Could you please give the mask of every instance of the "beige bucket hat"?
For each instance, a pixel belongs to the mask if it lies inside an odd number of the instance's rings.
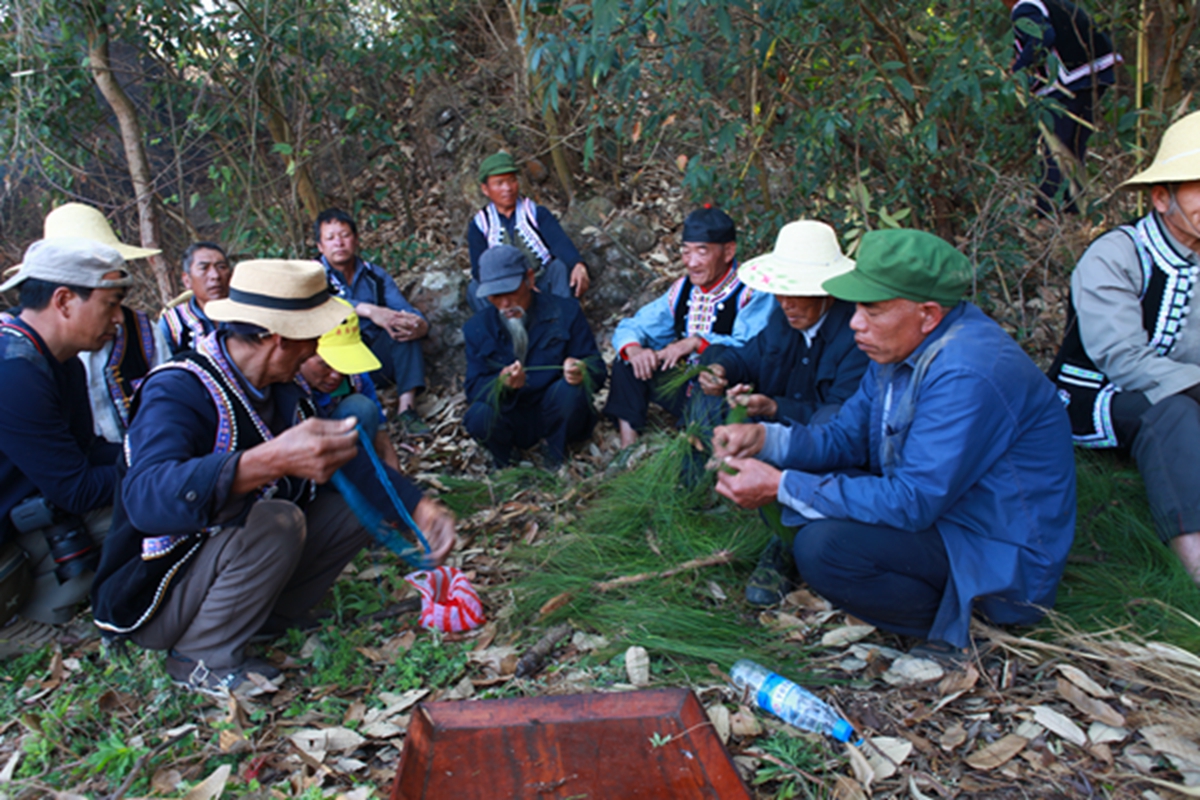
[[[118,251],[125,260],[144,258],[159,254],[162,250],[137,247],[120,242],[108,221],[100,210],[82,203],[68,203],[53,209],[44,219],[44,238],[76,238],[89,239],[109,246]]]
[[[853,269],[856,262],[842,253],[834,230],[827,224],[812,220],[799,220],[787,224],[779,231],[773,251],[750,260],[739,266],[738,277],[750,288],[775,295],[804,296],[826,296],[830,293],[821,287],[823,282]]]
[[[228,298],[210,301],[205,307],[205,314],[214,321],[247,323],[259,326],[286,338],[301,340],[318,338],[341,324],[349,315],[347,307],[329,292],[325,271],[321,264],[313,261],[252,260],[239,263],[233,271]]]
[[[1200,110],[1185,116],[1174,123],[1165,131],[1154,159],[1150,166],[1121,184],[1121,188],[1139,188],[1150,185],[1187,182],[1200,180]]]

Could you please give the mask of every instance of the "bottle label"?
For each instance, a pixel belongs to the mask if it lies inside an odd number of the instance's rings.
[[[791,696],[798,687],[790,681],[777,674],[772,673],[764,680],[759,689],[756,699],[757,705],[761,708],[778,716],[781,709],[785,709],[794,702]]]

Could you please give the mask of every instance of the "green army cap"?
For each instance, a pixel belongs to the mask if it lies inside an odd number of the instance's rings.
[[[862,237],[853,270],[825,281],[821,286],[835,298],[854,303],[872,303],[902,298],[917,302],[933,301],[945,306],[953,306],[963,297],[972,281],[973,269],[969,259],[943,239],[925,232],[906,229],[891,229],[868,232]]]
[[[479,168],[478,174],[480,183],[486,183],[487,179],[494,175],[510,174],[518,172],[517,164],[511,155],[504,151],[500,151],[483,160]]]

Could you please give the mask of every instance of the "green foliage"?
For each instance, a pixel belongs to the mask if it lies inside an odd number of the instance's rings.
[[[88,757],[87,762],[94,772],[104,774],[113,780],[122,780],[137,763],[142,756],[149,752],[149,748],[129,745],[118,731],[113,731],[97,743],[96,748]]]
[[[774,782],[778,783],[775,796],[778,800],[801,797],[814,800],[828,796],[821,786],[797,780],[796,769],[817,776],[828,769],[828,755],[822,742],[808,738],[795,736],[780,731],[757,742],[758,749],[780,761],[783,765],[766,760],[758,770],[753,781],[756,786]]]
[[[453,685],[462,675],[467,665],[472,643],[450,644],[442,643],[433,636],[419,638],[408,651],[387,667],[377,683],[381,690],[400,692],[422,687],[443,688]]]

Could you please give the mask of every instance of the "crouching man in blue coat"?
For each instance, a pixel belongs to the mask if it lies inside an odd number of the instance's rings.
[[[556,468],[564,461],[566,444],[590,437],[597,417],[591,395],[603,386],[608,374],[591,330],[576,300],[536,291],[534,274],[520,250],[505,244],[487,249],[480,258],[479,296],[489,303],[463,325],[467,359],[466,392],[471,403],[463,419],[467,431],[490,451],[498,468],[508,465],[513,448],[530,448],[544,438],[546,445],[546,466]]]
[[[245,657],[244,646],[255,633],[273,634],[301,625],[343,568],[370,538],[341,495],[325,484],[339,468],[392,523],[399,519],[357,441],[354,419],[320,420],[305,390],[293,380],[301,363],[316,351],[318,337],[342,323],[348,308],[331,297],[322,267],[314,262],[248,261],[235,268],[228,298],[208,302],[205,313],[225,326],[194,341],[194,350],[154,371],[139,390],[125,450],[112,527],[93,586],[94,617],[98,627],[148,648],[167,651],[166,670],[176,683],[207,694],[255,693],[254,673],[271,681],[280,674],[274,665]],[[453,516],[398,474],[387,470],[399,497],[431,544],[430,560],[441,561],[454,543]]]
[[[972,268],[966,257],[935,235],[909,230],[871,231],[863,237],[855,269],[822,284],[832,296],[858,304],[851,323],[858,344],[872,362],[859,388],[833,420],[818,426],[740,425],[716,428],[713,445],[734,473],[719,475],[717,491],[747,508],[779,499],[786,524],[799,527],[791,544],[799,575],[815,590],[849,613],[886,630],[927,640],[917,655],[955,661],[969,642],[969,624],[973,608],[995,623],[1034,623],[1052,605],[1073,537],[1076,504],[1074,466],[1068,418],[1052,384],[1012,339],[973,304],[960,300],[971,283]],[[850,469],[868,463],[866,472]]]

